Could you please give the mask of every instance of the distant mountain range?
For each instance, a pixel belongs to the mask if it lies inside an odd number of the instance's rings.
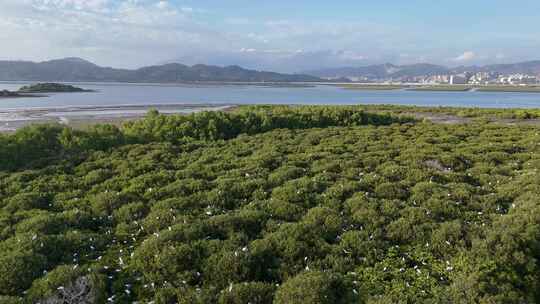
[[[497,72],[503,74],[515,74],[519,73],[533,75],[540,75],[540,61],[529,61],[520,63],[508,64],[501,64],[481,66],[464,66],[453,68],[443,66],[424,63],[407,65],[394,65],[389,63],[385,64],[373,65],[361,67],[352,67],[332,68],[303,72],[306,74],[318,77],[325,78],[359,77],[361,78],[378,79],[401,78],[424,76],[430,76],[444,74],[448,74],[468,72]]]
[[[457,72],[469,71],[474,72],[497,72],[503,74],[519,74],[540,75],[540,60],[535,61],[530,61],[517,63],[507,64],[500,64],[481,66],[464,66],[452,69]]]
[[[322,80],[315,76],[295,74],[283,74],[271,72],[244,69],[238,66],[230,66],[224,67],[204,65],[200,64],[191,66],[175,63],[145,67],[136,70],[120,69],[99,66],[88,61],[78,58],[66,58],[64,59],[54,60],[36,63],[27,61],[0,61],[0,81],[44,81],[53,82],[57,81],[72,82],[84,81],[91,82],[137,82],[160,83],[201,82],[314,82]]]
[[[177,63],[150,66],[132,70],[107,67],[102,67],[80,58],[66,58],[42,62],[18,61],[0,61],[0,81],[79,82],[137,82],[160,83],[217,82],[316,82],[331,78],[345,82],[351,77],[365,78],[374,80],[379,79],[404,79],[413,77],[470,72],[497,72],[503,74],[520,74],[540,75],[540,61],[533,61],[510,64],[503,64],[480,66],[464,66],[452,68],[438,65],[424,63],[407,65],[384,64],[356,67],[331,68],[305,72],[301,74],[284,74],[272,72],[251,70],[236,66],[221,67],[201,64],[190,66]]]

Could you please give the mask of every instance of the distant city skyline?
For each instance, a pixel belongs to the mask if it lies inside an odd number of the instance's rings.
[[[517,4],[507,1],[464,1],[440,2],[421,0],[372,2],[345,0],[338,2],[297,0],[293,1],[276,0],[271,2],[236,0],[227,1],[193,0],[3,0],[0,7],[0,60],[26,60],[39,61],[72,56],[88,59],[100,65],[130,68],[169,62],[190,64],[239,65],[247,68],[285,72],[298,72],[313,69],[349,66],[363,66],[382,63],[407,64],[425,62],[452,67],[464,65],[478,65],[515,62],[540,59],[538,52],[540,48],[540,2],[524,0]]]

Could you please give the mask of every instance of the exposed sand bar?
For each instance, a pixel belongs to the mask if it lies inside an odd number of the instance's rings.
[[[165,114],[188,114],[203,111],[218,111],[227,110],[235,106],[233,105],[189,104],[169,104],[165,105],[127,105],[76,107],[54,108],[34,108],[26,110],[18,109],[12,109],[0,110],[0,132],[12,132],[20,128],[31,124],[42,123],[57,123],[76,126],[96,124],[99,123],[116,123],[131,119],[136,119],[144,116],[151,109],[155,109]]]

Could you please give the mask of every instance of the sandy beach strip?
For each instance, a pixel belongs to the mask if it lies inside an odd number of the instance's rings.
[[[92,125],[105,123],[118,125],[128,120],[138,119],[144,117],[150,109],[155,109],[164,114],[189,114],[202,111],[228,111],[236,106],[231,104],[224,105],[202,104],[161,104],[155,105],[129,105],[74,107],[56,108],[9,109],[7,110],[0,110],[0,132],[13,132],[20,128],[33,124],[40,124],[55,123],[67,125],[77,128],[82,128]]]

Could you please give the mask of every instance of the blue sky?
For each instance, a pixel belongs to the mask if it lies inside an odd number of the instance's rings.
[[[0,59],[44,60],[72,56],[82,57],[102,65],[131,68],[146,65],[176,61],[188,64],[202,63],[224,65],[236,64],[251,68],[291,72],[328,67],[365,65],[389,62],[399,64],[427,62],[450,66],[512,62],[540,59],[540,1],[523,0],[518,2],[493,0],[411,1],[374,1],[348,0],[336,1],[276,0],[270,1],[220,0],[0,0]]]

